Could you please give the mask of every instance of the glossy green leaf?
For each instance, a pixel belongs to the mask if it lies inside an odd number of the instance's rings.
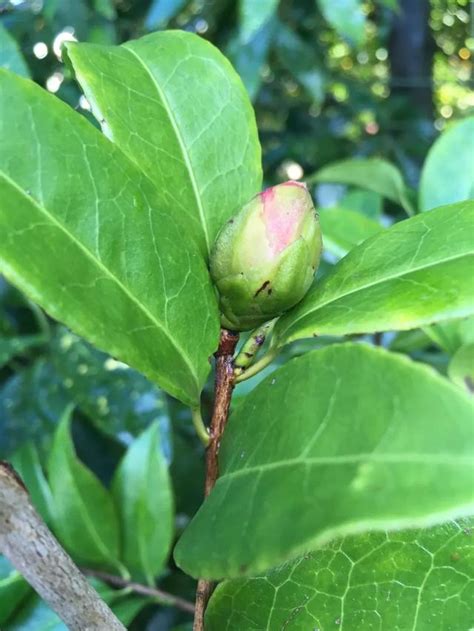
[[[53,520],[54,508],[54,504],[51,490],[44,474],[40,461],[37,448],[32,442],[25,442],[13,455],[11,459],[12,464],[24,483],[27,489],[33,504],[46,523],[51,524]]]
[[[175,559],[182,569],[193,576],[217,579],[253,575],[317,548],[332,538],[363,531],[421,527],[474,512],[474,439],[472,429],[474,404],[470,397],[429,368],[379,348],[361,344],[330,345],[292,360],[256,386],[231,416],[221,445],[220,458],[221,475],[214,489],[182,536],[175,550]]]
[[[113,481],[113,494],[119,511],[123,535],[123,547],[122,558],[127,568],[138,581],[144,579],[150,584],[154,584],[154,578],[162,572],[168,556],[173,536],[174,516],[172,490],[167,465],[160,447],[158,425],[154,424],[132,443],[118,468]]]
[[[57,99],[32,83],[1,70],[0,111],[0,192],[0,267],[5,276],[54,317],[60,320],[101,348],[138,369],[186,404],[196,404],[209,370],[208,357],[217,346],[218,322],[216,300],[204,262],[191,239],[183,231],[179,217],[170,217],[163,209],[153,185],[122,153],[83,118]]]
[[[70,431],[70,410],[65,413],[56,433],[49,461],[48,473],[55,506],[54,521],[54,529],[61,542],[76,561],[84,565],[118,567],[120,533],[116,509],[111,496],[91,471],[80,462],[75,453]]]
[[[196,35],[179,30],[152,34],[119,47],[106,47],[87,44],[67,44],[68,57],[79,81],[105,134],[129,156],[156,185],[160,207],[171,217],[182,216],[205,254],[210,251],[217,233],[228,218],[241,208],[261,187],[260,149],[254,114],[241,81],[225,57],[208,42]]]
[[[421,176],[419,194],[419,209],[425,211],[441,205],[474,198],[474,115],[452,126],[438,138],[428,153]]]
[[[449,377],[456,383],[466,389],[471,393],[474,393],[474,342],[460,347],[452,359],[449,365],[448,370]]]
[[[30,76],[29,70],[22,54],[15,39],[11,36],[7,29],[0,22],[0,67],[7,69],[21,76],[28,77]]]
[[[218,586],[207,609],[206,631],[260,631],[264,629],[292,631],[370,631],[435,631],[469,631],[474,621],[474,562],[473,519],[467,519],[424,530],[412,530],[389,533],[373,533],[345,538],[256,578],[227,581]]]
[[[14,356],[22,354],[29,349],[45,342],[45,337],[41,335],[24,335],[26,336],[10,337],[0,337],[0,368],[7,364]]]
[[[4,626],[8,620],[19,607],[26,597],[31,591],[30,587],[23,577],[16,571],[4,557],[0,556],[0,624],[2,628],[6,628]]]
[[[405,330],[440,321],[474,314],[474,242],[471,235],[474,229],[474,202],[448,206],[405,220],[374,236],[355,248],[312,288],[303,300],[276,323],[275,336],[279,344],[314,335],[342,335],[389,330]]]
[[[361,0],[317,0],[320,9],[325,18],[338,34],[349,40],[352,44],[361,45],[365,38],[365,15],[362,8],[362,4]]]
[[[323,237],[323,246],[325,251],[328,251],[338,257],[343,257],[355,246],[377,233],[382,231],[383,227],[378,223],[366,217],[362,214],[358,212],[336,208],[320,209],[320,220]]]
[[[261,28],[272,18],[276,11],[280,0],[260,0],[256,3],[255,0],[239,0],[240,24],[240,36],[243,44],[248,43]]]
[[[308,179],[312,182],[333,182],[356,186],[376,193],[402,206],[410,216],[414,213],[414,207],[411,198],[411,192],[407,187],[399,170],[387,161],[377,158],[364,159],[356,158],[335,162],[323,168]]]

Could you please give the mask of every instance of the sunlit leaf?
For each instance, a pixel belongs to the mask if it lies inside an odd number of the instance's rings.
[[[349,537],[335,542],[259,577],[227,581],[218,586],[207,609],[206,631],[259,631],[263,629],[283,629],[291,631],[346,629],[350,631],[367,631],[372,628],[381,631],[425,631],[429,630],[458,631],[470,629],[474,618],[474,562],[473,519],[467,519],[424,530],[412,530],[388,533],[374,533]]]
[[[49,313],[104,350],[135,367],[185,403],[195,405],[209,370],[208,356],[215,350],[218,334],[218,320],[216,298],[202,257],[177,216],[171,217],[162,209],[160,199],[151,183],[119,149],[70,108],[34,84],[5,71],[0,72],[0,136],[2,147],[0,155],[0,266],[6,277]]]
[[[106,47],[87,44],[67,44],[68,56],[79,81],[105,134],[125,152],[156,185],[158,206],[170,217],[183,216],[190,232],[207,256],[218,232],[227,219],[231,216],[261,188],[260,148],[253,111],[240,79],[224,56],[208,42],[196,35],[180,31],[169,31],[152,34],[117,47]]]
[[[474,229],[474,203],[466,202],[439,208],[427,214],[421,214],[396,224],[351,250],[331,271],[315,284],[303,300],[278,321],[274,333],[279,344],[314,335],[344,335],[389,330],[405,330],[436,322],[467,316],[474,313],[474,242],[471,236]]]
[[[474,439],[472,429],[474,403],[470,397],[430,368],[379,348],[361,344],[344,344],[330,346],[294,359],[270,375],[253,390],[231,416],[223,438],[220,454],[221,474],[215,487],[182,536],[175,550],[175,558],[180,567],[190,575],[215,579],[252,575],[316,549],[333,538],[363,531],[427,526],[474,512]]]

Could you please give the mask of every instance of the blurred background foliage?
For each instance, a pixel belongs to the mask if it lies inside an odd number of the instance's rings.
[[[359,242],[412,211],[425,155],[441,131],[472,112],[471,58],[474,50],[474,35],[470,29],[470,2],[463,0],[0,0],[0,64],[31,78],[94,122],[88,103],[61,60],[61,45],[67,38],[112,45],[167,27],[193,31],[217,45],[232,61],[241,76],[255,106],[262,145],[266,186],[288,179],[309,179],[320,207],[336,207],[321,214],[326,252],[321,273]],[[49,458],[55,430],[65,410],[73,404],[72,433],[78,457],[107,485],[128,445],[153,422],[158,422],[161,454],[170,467],[176,517],[175,539],[202,502],[203,452],[190,423],[189,411],[134,371],[97,350],[50,319],[0,277],[0,458],[13,458],[25,475],[46,485],[41,473]],[[371,341],[408,354],[456,377],[460,360],[451,361],[462,345],[474,343],[473,320],[408,332],[375,336]],[[15,587],[16,606],[5,614],[0,605],[0,627],[7,629],[63,629],[51,613],[9,569],[0,566],[0,589]],[[126,600],[100,584],[134,630],[187,629],[189,614],[151,598]],[[331,162],[354,157],[385,159],[400,170],[379,161],[352,182],[322,168]],[[193,601],[194,583],[169,563],[156,580],[160,588]],[[279,361],[333,341],[325,338],[296,343],[284,351]],[[213,389],[211,379],[203,395],[204,408],[209,412]],[[256,383],[253,379],[236,389],[236,402]]]
[[[264,153],[265,174],[269,184],[283,178],[307,175],[330,161],[354,155],[381,155],[399,165],[412,185],[416,184],[421,163],[436,134],[452,121],[463,117],[474,104],[470,81],[471,58],[474,48],[474,34],[470,28],[470,0],[88,0],[0,0],[1,23],[15,39],[23,55],[32,78],[77,108],[84,110],[88,105],[59,59],[61,42],[70,37],[103,44],[116,44],[158,29],[177,28],[196,32],[212,42],[228,55],[241,75],[255,105]]]

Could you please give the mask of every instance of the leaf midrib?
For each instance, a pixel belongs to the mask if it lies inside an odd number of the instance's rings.
[[[247,467],[227,473],[223,472],[221,479],[223,480],[231,478],[239,477],[264,471],[288,467],[307,466],[342,465],[340,464],[375,463],[410,464],[438,464],[467,466],[474,467],[474,462],[473,457],[469,455],[463,456],[439,456],[435,454],[375,454],[366,453],[362,454],[354,454],[335,456],[320,456],[309,458],[295,458]]]
[[[16,190],[29,203],[33,205],[66,235],[99,269],[103,271],[105,276],[109,277],[138,308],[170,341],[182,358],[197,386],[198,382],[197,376],[191,364],[187,355],[183,350],[178,342],[172,337],[168,331],[130,291],[100,260],[96,258],[90,250],[83,244],[59,221],[44,207],[38,203],[35,199],[30,196],[13,180],[2,170],[0,176]]]
[[[360,286],[350,291],[331,298],[325,302],[317,304],[315,308],[309,309],[292,322],[289,326],[284,329],[284,333],[290,330],[301,320],[320,310],[329,304],[334,303],[353,294],[357,293],[392,280],[395,280],[407,275],[420,271],[426,270],[459,259],[473,255],[474,251],[470,251],[462,254],[441,260],[431,264],[418,267],[414,267],[400,272],[400,273],[385,277],[368,284]],[[283,337],[283,333],[279,333],[279,337]]]
[[[147,65],[135,51],[129,46],[122,47],[132,54],[138,61],[150,78],[153,86],[155,87],[161,101],[170,121],[172,127],[175,133],[189,177],[196,202],[205,239],[207,253],[209,253],[211,246],[203,206],[195,176],[183,138],[172,110],[163,90]]]

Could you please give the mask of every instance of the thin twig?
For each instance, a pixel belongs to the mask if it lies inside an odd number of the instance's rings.
[[[218,456],[221,439],[228,417],[232,394],[235,383],[233,356],[239,338],[239,334],[222,328],[219,347],[215,354],[216,360],[215,395],[213,412],[210,429],[210,442],[206,452],[206,467],[205,496],[208,496],[215,484],[219,474],[218,465]],[[195,612],[193,631],[204,631],[204,615],[210,597],[214,588],[214,583],[200,578],[197,585]]]
[[[28,493],[21,480],[11,466],[4,462],[0,462],[0,551],[24,577],[43,599],[57,614],[71,631],[126,631],[122,624],[89,584],[83,575],[56,540],[32,505]]]
[[[210,429],[210,441],[206,453],[206,467],[205,496],[207,497],[214,486],[218,476],[218,453],[222,436],[228,417],[234,383],[234,375],[233,356],[240,334],[222,328],[219,347],[215,354],[216,360],[214,405]]]
[[[118,587],[126,588],[135,593],[152,597],[159,600],[160,604],[175,607],[187,612],[194,614],[195,609],[194,604],[182,598],[169,593],[160,589],[140,584],[141,583],[131,582],[121,577],[98,571],[87,568],[82,568],[83,574],[97,578],[111,585]]]

